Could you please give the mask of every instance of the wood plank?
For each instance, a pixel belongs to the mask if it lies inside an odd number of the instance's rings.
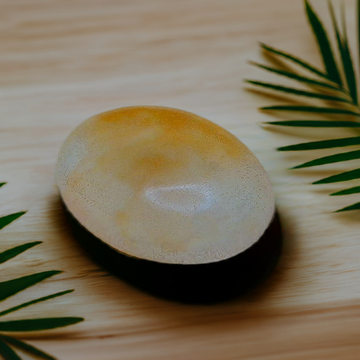
[[[266,132],[258,123],[280,118],[258,111],[257,107],[283,103],[282,97],[268,97],[248,89],[241,80],[248,78],[288,83],[249,65],[247,60],[272,61],[262,55],[256,43],[260,41],[298,55],[321,67],[321,62],[304,14],[302,1],[266,0],[74,0],[66,2],[58,0],[0,0],[0,102],[0,142],[1,180],[9,183],[1,189],[2,203],[0,215],[22,210],[29,210],[26,215],[0,233],[0,251],[21,243],[39,240],[45,242],[2,266],[0,281],[42,270],[61,269],[64,273],[4,301],[1,309],[53,292],[74,288],[75,293],[7,315],[8,319],[42,316],[84,316],[86,321],[70,328],[40,334],[25,334],[24,338],[62,359],[72,360],[165,359],[249,359],[253,360],[312,359],[358,359],[360,348],[360,285],[360,250],[358,212],[333,215],[332,211],[360,199],[360,196],[329,198],[326,194],[344,187],[340,185],[311,186],[311,182],[345,168],[344,164],[313,170],[287,171],[289,167],[311,159],[325,152],[295,154],[277,153],[275,147],[309,140],[353,135],[356,130],[316,131],[278,129]],[[65,221],[53,175],[57,155],[60,145],[73,128],[85,119],[99,112],[119,107],[139,104],[171,106],[199,114],[226,128],[241,139],[258,157],[268,172],[274,187],[285,234],[284,252],[276,270],[263,284],[248,294],[232,302],[211,306],[188,306],[158,299],[137,290],[110,275],[91,260],[72,237]],[[355,44],[354,0],[346,0],[350,41]],[[313,4],[329,25],[325,0]]]

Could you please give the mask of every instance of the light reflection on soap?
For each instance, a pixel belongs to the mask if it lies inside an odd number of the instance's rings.
[[[209,209],[215,201],[214,196],[210,188],[203,184],[187,184],[185,185],[179,185],[164,187],[150,188],[145,191],[146,198],[153,204],[165,210],[182,213],[185,215],[191,215],[203,212]]]

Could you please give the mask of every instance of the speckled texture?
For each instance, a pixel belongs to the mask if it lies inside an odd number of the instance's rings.
[[[220,261],[234,256],[246,250],[258,240],[268,226],[274,213],[274,198],[270,182],[264,169],[249,149],[234,136],[219,126],[194,114],[171,108],[138,106],[118,109],[97,115],[80,124],[70,135],[61,148],[56,169],[56,180],[64,202],[69,210],[80,223],[98,238],[122,253],[139,258],[162,263],[181,264],[200,264]]]

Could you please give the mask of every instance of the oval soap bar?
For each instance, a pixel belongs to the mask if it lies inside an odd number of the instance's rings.
[[[208,301],[230,295],[232,286],[239,291],[256,282],[272,269],[279,253],[281,244],[280,228],[275,216],[275,205],[273,191],[268,177],[263,167],[250,150],[232,134],[208,120],[188,112],[170,108],[151,106],[133,106],[114,110],[97,115],[80,124],[67,138],[60,151],[56,168],[56,180],[63,201],[72,219],[79,240],[98,260],[123,278],[148,291],[167,297],[188,301]],[[243,272],[250,272],[260,259],[261,272],[254,277]],[[261,240],[266,240],[262,254],[251,254]],[[232,277],[227,290],[221,284],[228,276]],[[249,277],[244,286],[235,278]],[[273,235],[264,236],[270,231]]]

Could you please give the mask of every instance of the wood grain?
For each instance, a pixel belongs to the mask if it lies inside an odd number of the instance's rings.
[[[283,154],[273,150],[278,146],[314,139],[349,136],[354,130],[312,132],[284,130],[267,131],[258,126],[259,122],[279,118],[257,111],[258,106],[284,103],[284,97],[265,97],[262,92],[248,91],[242,80],[247,78],[285,82],[250,66],[246,60],[268,61],[257,47],[258,40],[299,55],[322,66],[300,0],[76,0],[0,0],[0,116],[1,180],[9,183],[1,189],[1,216],[13,211],[30,210],[27,214],[0,233],[0,250],[37,239],[44,242],[2,266],[0,281],[42,270],[59,269],[66,272],[2,302],[1,309],[53,292],[74,288],[73,294],[9,314],[7,318],[46,316],[84,316],[86,321],[71,328],[39,334],[24,334],[25,339],[62,359],[71,360],[167,359],[252,360],[344,359],[354,360],[360,357],[360,245],[358,212],[339,214],[330,212],[357,200],[356,196],[331,198],[327,194],[343,187],[331,185],[311,186],[311,182],[344,168],[344,164],[311,170],[289,171],[285,169],[323,153]],[[280,263],[275,272],[258,288],[238,300],[213,306],[187,306],[154,298],[137,290],[108,274],[92,261],[72,237],[65,222],[53,176],[54,165],[60,145],[73,128],[85,119],[99,112],[123,106],[140,104],[170,106],[190,111],[210,119],[238,136],[258,157],[268,172],[274,187],[285,234],[285,247]],[[355,44],[354,0],[346,1],[350,41]],[[325,0],[313,4],[329,25]]]

